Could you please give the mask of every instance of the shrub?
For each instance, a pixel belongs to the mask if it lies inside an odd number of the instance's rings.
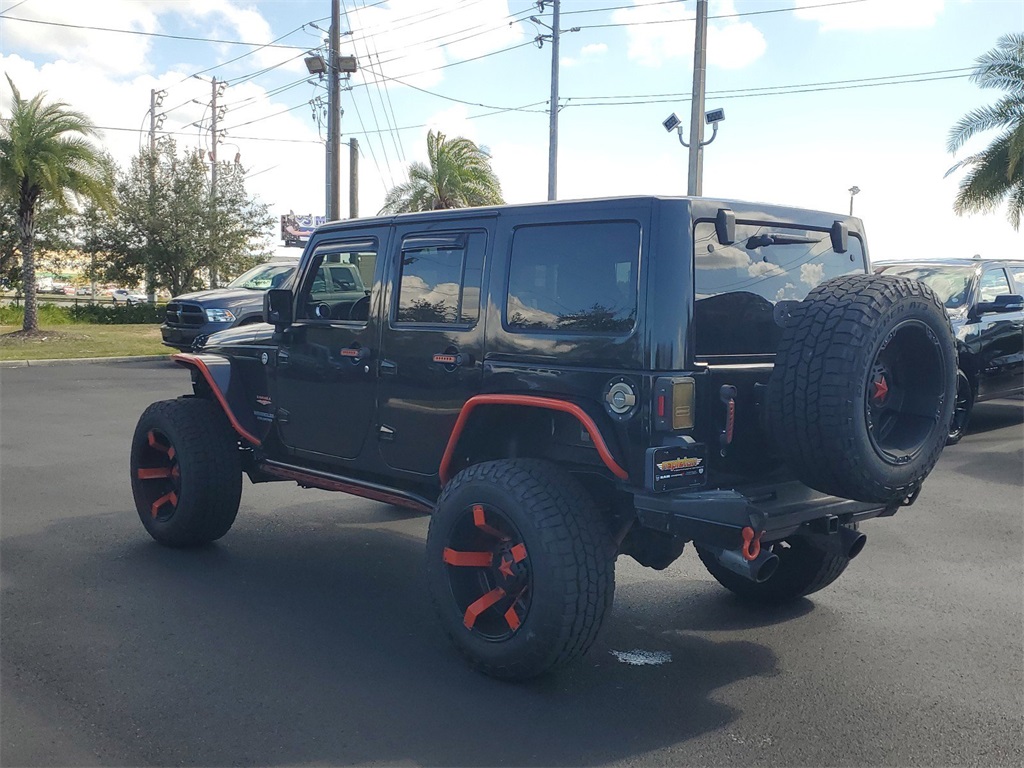
[[[60,306],[49,303],[39,304],[39,324],[44,325],[63,325],[75,323],[102,324],[106,325],[159,323],[163,322],[165,315],[165,305],[140,304],[122,305],[83,303],[72,306]],[[0,310],[0,324],[19,326],[23,324],[24,310],[23,306],[2,306]]]
[[[68,309],[73,322],[101,324],[130,324],[161,323],[165,315],[165,305],[142,304],[112,305],[87,303],[74,306]]]

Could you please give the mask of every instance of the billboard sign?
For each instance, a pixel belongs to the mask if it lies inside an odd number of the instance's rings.
[[[316,227],[326,223],[326,216],[298,215],[292,212],[281,216],[281,237],[286,247],[304,247]]]

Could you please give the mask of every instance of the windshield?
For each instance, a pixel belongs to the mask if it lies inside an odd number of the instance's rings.
[[[972,266],[924,265],[907,264],[905,265],[885,265],[878,268],[879,273],[902,276],[923,282],[934,291],[947,309],[954,309],[964,306],[967,302],[970,283],[976,267]]]
[[[247,271],[230,282],[227,287],[232,288],[241,288],[253,290],[267,290],[273,287],[278,287],[295,271],[295,265],[285,264],[262,264]]]

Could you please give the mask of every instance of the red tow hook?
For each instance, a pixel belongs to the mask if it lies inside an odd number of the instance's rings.
[[[761,549],[761,537],[765,534],[763,530],[755,534],[755,531],[750,526],[746,526],[740,531],[744,542],[740,552],[746,561],[753,561],[760,555]]]

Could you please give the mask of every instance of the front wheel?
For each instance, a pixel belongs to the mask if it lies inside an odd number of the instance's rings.
[[[159,543],[173,547],[187,547],[211,542],[223,536],[231,527],[238,511],[241,493],[241,461],[238,441],[222,410],[210,401],[198,397],[155,402],[145,410],[137,425],[132,443],[130,461],[132,491],[140,519],[148,532]]]
[[[501,460],[474,465],[459,473],[445,488],[434,511],[427,538],[427,581],[440,621],[452,641],[475,668],[491,676],[511,680],[523,680],[549,672],[584,654],[596,637],[614,593],[614,545],[592,499],[573,477],[546,462],[531,460]]]

